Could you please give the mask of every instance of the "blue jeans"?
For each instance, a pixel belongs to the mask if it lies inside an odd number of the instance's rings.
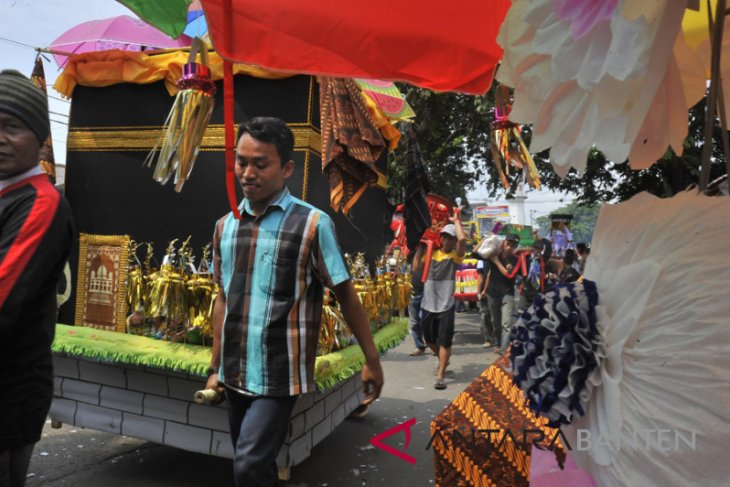
[[[277,485],[278,473],[276,458],[288,432],[291,413],[297,398],[296,396],[282,397],[248,396],[226,387],[226,396],[228,407],[229,422],[234,451],[233,465],[235,485],[239,487],[272,487]]]
[[[415,296],[412,296],[408,307],[409,319],[409,325],[414,342],[418,349],[425,350],[426,346],[423,340],[423,335],[421,325],[421,302],[423,298],[423,294],[419,294]]]

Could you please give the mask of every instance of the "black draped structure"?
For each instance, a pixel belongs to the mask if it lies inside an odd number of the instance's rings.
[[[406,196],[404,218],[406,227],[407,245],[410,250],[414,250],[426,230],[431,227],[432,221],[426,197],[430,191],[430,187],[423,158],[417,142],[409,137],[407,153],[407,165]]]
[[[185,239],[190,235],[195,254],[199,257],[201,248],[211,240],[215,221],[229,211],[225,182],[224,139],[222,82],[217,82],[218,93],[212,117],[192,174],[180,193],[174,192],[172,180],[163,187],[152,179],[152,167],[143,167],[143,162],[156,142],[174,99],[166,90],[163,81],[145,85],[122,83],[102,88],[77,86],[73,94],[69,127],[65,193],[72,206],[77,232],[106,235],[129,235],[138,242],[154,242],[156,259],[160,260],[169,241],[175,238]],[[377,188],[368,189],[347,218],[329,208],[329,186],[321,170],[318,88],[317,80],[310,76],[295,76],[275,81],[237,74],[235,78],[235,119],[237,123],[262,115],[278,117],[289,123],[295,135],[294,159],[296,168],[288,184],[292,194],[328,212],[334,221],[343,252],[364,252],[371,262],[383,252],[385,234],[390,215],[385,216],[387,205],[385,192]],[[61,311],[60,322],[72,324],[75,292]],[[71,267],[75,284],[78,255],[78,247],[72,252]],[[381,171],[386,172],[384,155],[377,164]]]

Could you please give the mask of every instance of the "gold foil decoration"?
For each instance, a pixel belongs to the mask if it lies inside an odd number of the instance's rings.
[[[208,260],[211,247],[211,243],[204,247],[200,265],[196,273],[189,278],[186,283],[186,293],[188,313],[188,320],[189,328],[194,329],[189,331],[188,336],[196,332],[200,333],[201,337],[208,337],[212,336],[212,316],[215,299],[218,293],[218,287],[214,282],[208,266]]]
[[[177,84],[179,91],[166,121],[164,130],[157,145],[147,157],[145,164],[151,166],[157,155],[153,178],[164,185],[174,175],[175,191],[180,192],[185,182],[189,177],[201,147],[206,128],[210,120],[215,102],[215,85],[211,79],[208,64],[208,49],[201,39],[196,37],[192,45],[188,63],[183,66],[183,75]],[[201,54],[201,63],[196,62],[198,50]]]

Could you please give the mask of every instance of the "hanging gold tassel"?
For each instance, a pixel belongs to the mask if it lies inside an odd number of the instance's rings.
[[[495,90],[495,119],[492,125],[493,137],[491,144],[492,160],[496,167],[501,182],[505,189],[510,189],[509,177],[511,166],[517,170],[524,169],[524,176],[527,183],[535,189],[541,189],[541,181],[535,163],[520,134],[520,129],[519,125],[509,121],[508,117],[511,110],[511,105],[509,101],[509,88],[502,85]]]
[[[183,67],[183,75],[177,84],[179,90],[172,108],[164,125],[162,136],[155,147],[146,158],[145,165],[149,167],[155,159],[155,153],[159,152],[152,178],[164,185],[174,173],[175,191],[179,192],[190,175],[212,113],[214,102],[215,86],[210,76],[207,46],[197,36],[193,41],[188,62]],[[201,63],[194,62],[200,49]]]

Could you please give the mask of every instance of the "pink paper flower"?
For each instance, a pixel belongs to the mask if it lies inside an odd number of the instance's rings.
[[[560,19],[569,23],[571,34],[574,40],[578,40],[591,31],[597,24],[610,19],[618,4],[618,0],[553,0],[555,11]]]
[[[512,0],[512,5],[501,27],[498,41],[505,51],[497,78],[501,83],[514,88],[514,104],[509,118],[511,122],[534,125],[530,151],[537,152],[550,148],[550,162],[560,176],[565,176],[572,167],[580,172],[584,170],[588,153],[594,145],[616,164],[629,159],[632,167],[642,169],[650,166],[665,153],[668,145],[680,154],[687,131],[687,109],[701,99],[705,89],[704,70],[698,57],[685,45],[680,29],[686,1],[664,0]]]

